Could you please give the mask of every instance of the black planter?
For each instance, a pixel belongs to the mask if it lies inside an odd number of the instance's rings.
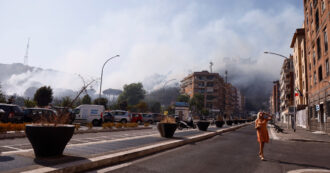
[[[233,122],[232,120],[227,120],[226,123],[228,126],[232,126]]]
[[[157,128],[161,136],[167,138],[172,138],[174,134],[176,129],[177,129],[177,124],[169,123],[158,123],[157,126]]]
[[[243,123],[243,120],[238,120],[238,123],[241,124]]]
[[[233,120],[234,125],[235,124],[238,124],[238,120]]]
[[[203,131],[207,131],[207,129],[210,124],[210,122],[208,121],[198,121],[197,124],[199,130]]]
[[[46,124],[45,126],[39,125],[26,125],[26,128],[25,132],[27,137],[32,145],[36,157],[47,157],[58,156],[62,155],[63,152],[67,144],[70,140],[72,137],[74,132],[75,126],[71,125],[59,125],[55,126],[51,125],[47,126]]]
[[[215,121],[216,127],[221,128],[223,126],[225,122],[223,121]]]

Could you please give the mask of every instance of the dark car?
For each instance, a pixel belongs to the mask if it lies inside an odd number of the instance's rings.
[[[56,115],[57,117],[57,112],[55,110],[43,108],[26,108],[28,109],[24,109],[24,121],[27,122],[52,122],[53,118],[54,119]]]
[[[104,123],[109,122],[114,122],[114,116],[109,112],[105,112],[103,116],[103,122],[106,122]]]
[[[2,115],[1,113],[0,121],[5,123],[9,122],[16,123],[23,122],[24,116],[24,114],[22,110],[18,105],[10,104],[0,104],[0,109],[4,110],[3,111]]]

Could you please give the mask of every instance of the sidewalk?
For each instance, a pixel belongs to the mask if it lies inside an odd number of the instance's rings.
[[[111,164],[114,164],[134,159],[148,155],[165,150],[178,147],[187,144],[203,140],[225,132],[232,131],[250,124],[248,123],[240,125],[235,125],[231,127],[217,128],[214,126],[209,127],[207,131],[200,131],[196,129],[177,131],[174,136],[174,138],[169,139],[160,137],[159,133],[149,134],[148,135],[116,139],[106,139],[99,141],[82,144],[71,144],[67,146],[64,152],[64,156],[53,158],[36,159],[32,149],[20,150],[16,152],[2,152],[0,158],[0,172],[77,172],[84,171],[95,168]]]
[[[330,136],[326,134],[322,134],[309,131],[306,129],[299,127],[297,127],[295,133],[291,127],[288,129],[286,124],[284,124],[277,122],[276,125],[280,126],[284,131],[284,133],[279,133],[275,132],[274,128],[270,125],[269,127],[271,131],[271,135],[273,135],[280,140],[292,141],[311,142],[320,142],[329,143],[330,145]]]

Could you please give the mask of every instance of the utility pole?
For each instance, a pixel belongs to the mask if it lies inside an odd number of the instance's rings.
[[[227,85],[228,80],[227,82],[228,71],[226,69],[225,74],[225,82]]]
[[[30,38],[28,38],[28,40],[25,54],[24,59],[24,65],[26,65],[27,67],[28,63],[28,58],[29,44]]]

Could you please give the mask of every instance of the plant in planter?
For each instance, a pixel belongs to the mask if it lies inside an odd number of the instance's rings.
[[[227,119],[226,122],[226,123],[228,126],[232,126],[233,122],[231,119]]]
[[[169,138],[173,137],[174,133],[177,128],[177,125],[174,118],[172,117],[170,117],[166,115],[157,125],[157,128],[159,132],[162,137]]]
[[[234,124],[238,124],[239,122],[238,118],[235,117],[233,121]]]
[[[32,146],[36,157],[48,157],[61,156],[67,144],[72,137],[75,129],[75,125],[69,125],[70,119],[71,118],[70,113],[62,113],[58,115],[51,115],[43,114],[40,118],[39,122],[35,124],[29,124],[25,126],[25,131],[26,135]],[[52,91],[50,87],[42,87],[44,90],[37,91],[35,97],[38,96],[37,98],[40,103],[37,104],[41,106],[43,104],[48,104],[52,99]],[[70,108],[74,102],[78,99],[80,95],[93,81],[86,85],[82,87],[82,88],[76,97],[70,104]],[[47,102],[44,101],[47,100]]]
[[[210,122],[205,120],[201,120],[197,122],[198,129],[202,131],[207,131],[207,129],[210,124]]]
[[[222,116],[218,116],[216,122],[215,120],[216,127],[220,128],[225,124],[224,120]]]

